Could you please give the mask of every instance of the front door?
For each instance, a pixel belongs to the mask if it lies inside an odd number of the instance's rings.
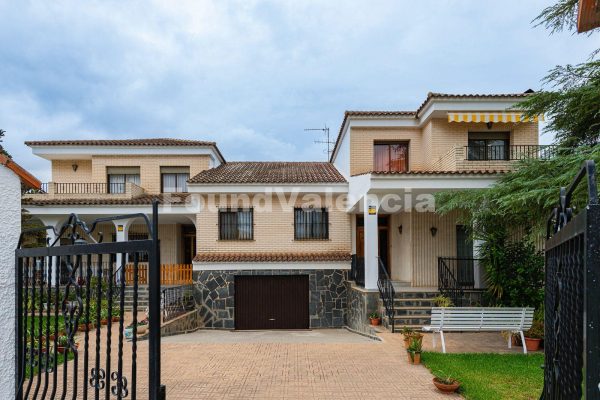
[[[386,267],[388,274],[391,274],[389,232],[389,215],[380,215],[378,218],[378,238],[379,244],[378,249],[380,258]],[[357,257],[364,257],[364,220],[362,216],[357,216],[356,239],[356,253]]]
[[[473,243],[466,227],[462,225],[456,225],[456,251],[458,260],[457,261],[457,281],[463,286],[474,286],[474,271],[473,248]]]

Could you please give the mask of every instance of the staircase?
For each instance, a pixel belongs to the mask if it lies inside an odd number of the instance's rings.
[[[138,313],[143,313],[149,305],[149,291],[147,285],[138,285],[138,302],[137,307]],[[125,290],[124,311],[133,311],[133,295],[134,293],[133,286],[129,285],[125,286]]]
[[[395,331],[399,333],[403,326],[420,329],[421,327],[430,323],[431,308],[434,304],[433,300],[439,293],[436,288],[413,288],[395,284],[394,313],[394,319]],[[380,314],[385,316],[385,309],[381,298],[379,301]],[[391,327],[391,323],[386,316],[383,320],[387,328]]]

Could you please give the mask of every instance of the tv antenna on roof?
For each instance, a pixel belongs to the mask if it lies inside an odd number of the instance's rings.
[[[314,143],[319,144],[326,144],[326,148],[322,151],[327,154],[328,160],[329,160],[332,150],[332,146],[336,143],[330,140],[330,131],[328,126],[324,124],[324,128],[307,128],[303,130],[306,131],[319,131],[324,132],[322,133],[326,135],[326,140],[315,140]]]

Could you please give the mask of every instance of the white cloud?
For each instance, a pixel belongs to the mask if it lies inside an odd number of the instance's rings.
[[[138,137],[161,136],[190,137],[217,140],[227,159],[324,159],[322,148],[312,142],[319,136],[305,133],[302,129],[329,124],[334,138],[345,109],[416,109],[428,91],[469,92],[507,92],[539,87],[539,81],[553,65],[584,60],[597,45],[593,38],[567,33],[550,37],[542,28],[533,28],[530,22],[551,0],[494,2],[433,0],[414,2],[387,0],[365,1],[241,1],[91,1],[64,0],[53,2],[0,2],[0,44],[0,128],[8,131],[7,147],[21,163],[48,179],[44,161],[36,160],[21,142],[26,139],[90,137]]]

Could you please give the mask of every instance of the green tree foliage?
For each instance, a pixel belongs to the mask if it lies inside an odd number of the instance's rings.
[[[511,307],[532,307],[537,308],[542,307],[544,282],[544,259],[540,252],[536,251],[535,247],[532,242],[527,240],[511,241],[509,237],[508,231],[503,224],[498,227],[489,231],[487,240],[483,242],[480,252],[483,256],[481,262],[486,271],[486,277],[488,289],[487,295],[489,304]]]
[[[10,158],[12,158],[9,153],[5,150],[2,144],[3,140],[3,138],[5,135],[6,131],[0,129],[0,154],[3,154]]]

